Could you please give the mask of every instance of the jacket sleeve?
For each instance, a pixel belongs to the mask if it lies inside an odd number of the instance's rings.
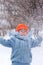
[[[41,45],[42,37],[38,36],[37,39],[32,39],[31,37],[31,48],[36,47]]]
[[[12,47],[12,46],[15,41],[13,38],[7,40],[2,37],[0,37],[0,44],[1,44],[7,47]]]

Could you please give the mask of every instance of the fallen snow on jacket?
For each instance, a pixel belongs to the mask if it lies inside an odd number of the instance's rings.
[[[11,57],[12,63],[15,62],[26,63],[30,63],[32,59],[31,47],[32,48],[36,47],[40,44],[41,44],[42,39],[39,35],[37,38],[38,39],[32,39],[31,36],[31,30],[29,34],[27,35],[29,36],[22,36],[17,32],[14,33],[16,34],[10,34],[11,36],[11,38],[7,40],[2,37],[0,37],[0,44],[4,45],[4,46],[12,48],[12,52]]]

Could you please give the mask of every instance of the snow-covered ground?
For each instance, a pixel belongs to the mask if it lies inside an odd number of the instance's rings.
[[[31,65],[43,65],[43,40],[41,46],[42,47],[37,47],[32,49],[32,58],[33,56],[32,61]],[[11,59],[10,61],[11,51],[12,51],[11,48],[3,47],[5,46],[0,45],[0,65],[11,65]],[[43,31],[41,31],[41,35],[43,38]]]

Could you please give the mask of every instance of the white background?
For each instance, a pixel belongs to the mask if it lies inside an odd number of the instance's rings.
[[[32,61],[31,65],[43,65],[43,42],[42,40],[41,47],[32,48]],[[1,45],[0,46],[0,65],[11,65],[11,61],[10,58],[12,49],[7,47],[5,47]],[[43,35],[43,34],[42,33],[42,35]]]

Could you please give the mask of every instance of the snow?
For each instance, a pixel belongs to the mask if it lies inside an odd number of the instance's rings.
[[[32,54],[32,61],[31,65],[43,65],[43,40],[41,43],[41,47],[38,47],[34,48],[31,50]],[[10,58],[12,49],[7,47],[5,47],[1,45],[0,46],[0,65],[11,65],[11,61]],[[42,37],[43,39],[43,31],[39,32],[39,33]],[[7,40],[9,38],[10,39],[7,35]]]

